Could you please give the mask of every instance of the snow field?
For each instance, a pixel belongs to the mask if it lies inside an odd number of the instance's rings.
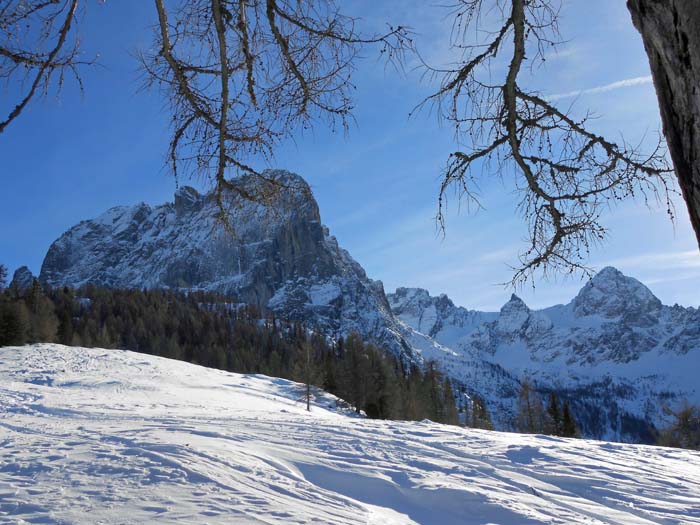
[[[643,525],[700,524],[700,453],[671,449],[461,429],[430,423],[374,421],[356,417],[328,394],[317,395],[310,414],[303,409],[301,386],[281,379],[233,374],[127,351],[73,348],[58,345],[0,348],[0,523],[191,524],[386,524],[477,525],[580,524]]]

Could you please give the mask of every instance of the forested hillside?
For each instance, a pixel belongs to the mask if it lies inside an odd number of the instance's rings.
[[[265,316],[255,308],[235,303],[215,293],[195,292],[187,294],[164,290],[112,290],[89,285],[78,290],[42,286],[36,279],[25,291],[13,287],[4,292],[0,301],[0,346],[40,342],[55,342],[75,346],[127,349],[148,354],[176,359],[233,372],[263,374],[311,384],[334,394],[375,418],[417,420],[426,419],[446,423],[458,423],[458,417],[452,385],[431,361],[423,367],[403,362],[395,356],[363,341],[356,333],[332,342],[300,324]]]

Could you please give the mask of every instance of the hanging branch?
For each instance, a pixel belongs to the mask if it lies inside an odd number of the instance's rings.
[[[449,190],[456,189],[460,198],[478,202],[474,189],[479,174],[512,176],[521,199],[518,208],[526,220],[529,234],[528,248],[520,255],[520,265],[513,268],[512,284],[517,285],[533,278],[535,272],[591,272],[586,263],[591,246],[604,240],[607,231],[600,221],[602,210],[614,202],[641,195],[647,203],[651,197],[664,202],[671,217],[674,212],[669,194],[673,191],[672,170],[667,161],[663,139],[645,156],[639,148],[625,142],[615,143],[588,130],[589,115],[577,120],[545,97],[524,87],[521,78],[529,52],[535,57],[530,66],[544,59],[544,51],[558,42],[557,22],[559,9],[558,0],[459,0],[452,13],[454,21],[451,46],[464,52],[463,59],[453,68],[437,69],[424,64],[428,73],[441,78],[441,88],[420,103],[418,108],[430,105],[437,108],[438,115],[453,125],[459,144],[469,144],[469,149],[451,154],[446,165],[438,198],[438,225],[444,231],[445,225],[444,208]],[[468,42],[474,30],[494,21],[497,28],[477,43]],[[502,70],[502,81],[495,80]],[[508,67],[502,68],[504,57]]]
[[[73,76],[82,90],[82,82],[78,70],[78,66],[91,63],[79,60],[79,43],[76,39],[72,44],[68,43],[70,33],[76,22],[78,0],[5,0],[0,7],[0,79],[9,82],[19,79],[29,80],[26,93],[4,119],[0,121],[0,134],[22,113],[34,96],[47,94],[52,80],[56,80],[57,89],[60,93],[67,73]]]
[[[389,60],[399,64],[410,44],[406,28],[390,28],[386,34],[364,37],[355,30],[355,20],[340,13],[333,0],[188,0],[167,4],[162,0],[154,0],[158,15],[153,52],[141,55],[147,86],[160,88],[166,96],[172,116],[173,133],[168,152],[169,166],[174,174],[199,175],[212,183],[222,219],[226,219],[231,209],[247,201],[263,205],[268,212],[275,213],[282,203],[280,196],[309,190],[306,186],[270,175],[254,166],[261,162],[269,162],[279,144],[299,130],[309,129],[321,118],[333,129],[339,126],[346,130],[352,111],[351,76],[360,51],[367,45],[378,45]],[[245,185],[234,179],[243,176]]]

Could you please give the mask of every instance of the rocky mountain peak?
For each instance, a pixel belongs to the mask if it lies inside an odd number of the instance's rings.
[[[525,302],[518,296],[514,293],[512,293],[510,298],[508,302],[503,305],[501,309],[501,312],[513,310],[523,310],[521,309],[529,310]]]
[[[648,313],[657,311],[661,306],[661,301],[644,285],[640,281],[626,276],[614,267],[605,267],[584,286],[573,301],[574,313],[579,316],[600,315],[608,318],[617,317],[636,312]]]
[[[497,324],[499,332],[504,333],[511,333],[520,331],[526,324],[530,317],[530,310],[522,299],[515,294],[512,294],[510,299],[501,309]]]
[[[391,312],[381,283],[369,279],[362,268],[321,223],[318,206],[307,183],[300,176],[281,170],[263,173],[264,184],[276,185],[281,191],[273,210],[241,198],[237,200],[229,218],[234,235],[221,223],[219,206],[214,193],[202,194],[188,186],[178,188],[173,202],[151,207],[145,204],[112,208],[96,219],[84,221],[70,229],[51,245],[42,266],[41,279],[50,284],[77,287],[88,283],[115,288],[161,288],[214,291],[230,297],[236,302],[256,305],[263,310],[274,311],[279,317],[315,326],[328,336],[337,337],[355,331],[370,341],[401,353],[410,350],[401,335],[401,328]],[[223,195],[225,205],[238,195],[253,194],[260,189],[260,179],[249,176],[230,181],[238,188]]]
[[[175,209],[180,213],[184,213],[195,208],[201,204],[202,197],[196,189],[190,186],[182,186],[175,191],[174,202]]]
[[[403,310],[410,307],[426,307],[433,303],[433,299],[427,290],[420,288],[399,287],[391,296],[390,301],[393,309],[398,310]]]
[[[34,276],[27,266],[22,266],[14,271],[12,280],[10,284],[10,288],[14,288],[20,291],[24,291],[28,290],[32,287]]]

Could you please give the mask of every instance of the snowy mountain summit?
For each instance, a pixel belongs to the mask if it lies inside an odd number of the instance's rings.
[[[502,525],[700,525],[700,453],[684,450],[485,431],[425,422],[392,422],[353,417],[334,397],[318,391],[309,413],[299,400],[303,385],[264,376],[234,374],[167,359],[125,351],[40,345],[1,349],[0,366],[0,523],[229,525],[234,524],[407,525],[497,524]]]
[[[661,302],[649,289],[636,279],[626,276],[614,267],[605,267],[584,286],[574,300],[573,305],[574,312],[579,316],[600,315],[610,318],[624,317],[628,320],[632,320],[637,314],[653,314],[658,312],[662,306]]]
[[[401,355],[410,351],[401,334],[401,328],[391,312],[381,282],[369,279],[363,269],[338,243],[321,222],[318,206],[307,183],[300,176],[284,171],[268,171],[265,175],[295,190],[284,193],[276,204],[274,213],[270,213],[262,206],[239,200],[229,211],[233,235],[228,232],[219,218],[221,211],[214,194],[201,194],[191,187],[181,187],[176,192],[174,202],[154,207],[144,204],[112,208],[95,219],[84,221],[67,231],[51,245],[42,266],[40,279],[52,285],[80,286],[88,283],[117,288],[166,288],[214,291],[232,297],[235,301],[274,311],[280,317],[314,324],[331,337],[345,336],[353,330]],[[235,181],[240,193],[254,193],[253,180],[248,176]]]
[[[426,334],[453,353],[435,352],[429,356],[440,361],[475,393],[483,396],[495,412],[502,414],[515,409],[518,384],[526,377],[543,392],[556,391],[576,406],[585,435],[610,439],[639,440],[652,439],[648,432],[665,423],[665,409],[676,407],[685,400],[700,403],[700,386],[696,374],[700,366],[700,313],[699,309],[664,306],[645,285],[611,267],[606,267],[586,283],[571,303],[533,311],[516,294],[497,312],[478,312],[455,306],[445,295],[432,298],[426,290],[401,288],[388,296],[392,310],[401,320],[417,332]]]

